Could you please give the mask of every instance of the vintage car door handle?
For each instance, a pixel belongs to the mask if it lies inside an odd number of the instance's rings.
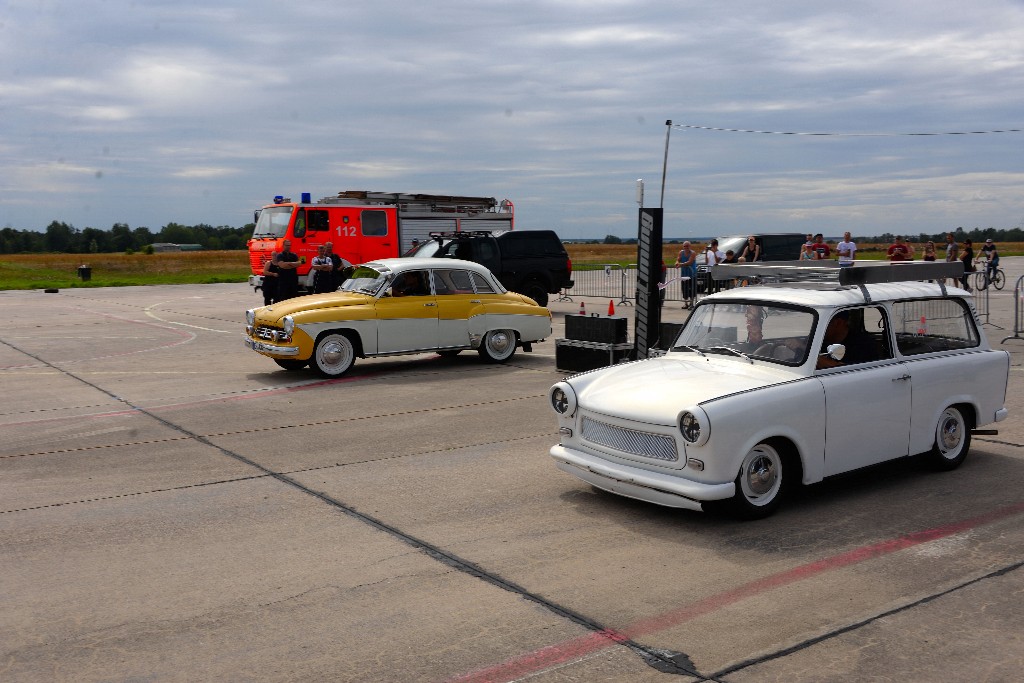
[[[478,299],[472,299],[471,301],[470,299],[470,303],[478,304],[482,303],[482,301]]]
[[[911,375],[904,373],[902,376],[896,377],[892,379],[893,382],[902,381],[906,381],[911,379]]]
[[[424,306],[427,307],[432,307],[436,306],[436,303],[432,302],[428,303],[424,303]]]

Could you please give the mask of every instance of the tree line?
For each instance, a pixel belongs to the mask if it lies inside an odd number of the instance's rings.
[[[207,250],[244,250],[255,226],[251,223],[241,228],[203,224],[189,226],[170,222],[155,233],[147,227],[132,228],[125,223],[115,223],[108,231],[90,227],[79,229],[65,222],[52,221],[43,232],[6,227],[0,230],[0,254],[37,253],[100,253],[133,252],[151,250],[153,243],[196,244]]]

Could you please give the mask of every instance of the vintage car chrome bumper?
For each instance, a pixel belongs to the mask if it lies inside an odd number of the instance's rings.
[[[550,449],[550,454],[554,459],[558,468],[599,488],[621,495],[665,506],[701,511],[701,502],[731,498],[735,492],[735,484],[731,482],[720,484],[708,484],[612,462],[557,444]]]
[[[244,342],[247,347],[255,351],[276,356],[297,356],[299,353],[299,348],[294,346],[283,346],[271,344],[245,337]]]

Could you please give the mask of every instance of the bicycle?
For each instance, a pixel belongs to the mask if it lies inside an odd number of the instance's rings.
[[[986,290],[990,283],[997,290],[1002,290],[1005,285],[1006,277],[1003,269],[998,266],[990,268],[984,259],[976,259],[975,264],[976,270],[984,274],[978,287],[979,290]]]

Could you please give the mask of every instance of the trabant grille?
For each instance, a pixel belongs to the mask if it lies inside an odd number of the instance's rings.
[[[600,422],[584,416],[582,424],[582,437],[588,441],[614,449],[636,455],[667,461],[678,461],[678,455],[675,440],[667,436],[623,428]]]

